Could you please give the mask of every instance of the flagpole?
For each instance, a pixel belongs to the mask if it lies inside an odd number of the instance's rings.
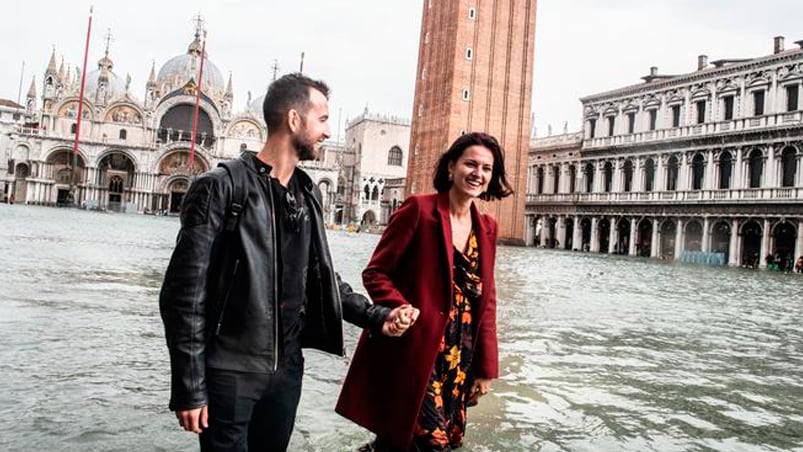
[[[193,118],[192,135],[190,149],[189,169],[191,174],[193,173],[194,165],[195,148],[197,132],[197,126],[200,103],[200,98],[201,94],[203,70],[205,54],[206,32],[205,30],[204,32],[201,52],[201,56],[198,80],[196,91],[196,98]]]
[[[70,191],[71,195],[74,195],[76,181],[75,180],[75,170],[77,166],[78,152],[78,148],[82,118],[83,104],[87,70],[88,50],[90,41],[93,13],[93,6],[91,6],[88,24],[82,75],[81,80],[81,85],[79,95],[79,102],[77,114],[77,118],[73,151],[73,155],[71,173],[71,187]]]

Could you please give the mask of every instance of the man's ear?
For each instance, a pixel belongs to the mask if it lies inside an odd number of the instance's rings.
[[[297,110],[293,109],[289,109],[287,115],[288,127],[291,133],[296,132],[300,128],[301,124],[301,118]]]

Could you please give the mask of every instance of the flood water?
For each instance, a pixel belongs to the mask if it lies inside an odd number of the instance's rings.
[[[478,407],[470,409],[465,451],[774,451],[803,449],[803,277],[774,272],[671,264],[641,259],[537,249],[501,247],[497,260],[498,314],[501,377]],[[166,450],[197,450],[196,436],[181,431],[168,408],[168,359],[156,298],[178,228],[177,219],[0,204],[0,443],[0,450]],[[333,408],[348,360],[307,350],[304,390],[291,446],[292,451],[353,451],[372,436],[334,413]],[[379,237],[330,232],[330,242],[337,269],[355,285]],[[348,349],[352,350],[359,331],[351,327],[346,329]]]

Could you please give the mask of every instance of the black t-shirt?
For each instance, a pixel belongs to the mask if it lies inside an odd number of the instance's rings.
[[[282,186],[278,180],[270,177],[271,189],[273,195],[278,251],[279,272],[281,276],[279,285],[281,316],[285,350],[289,352],[298,346],[299,337],[303,324],[303,315],[306,283],[311,241],[311,226],[309,209],[303,192],[295,174],[289,180],[287,187]]]

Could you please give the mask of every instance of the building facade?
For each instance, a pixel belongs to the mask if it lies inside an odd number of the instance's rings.
[[[751,266],[784,265],[803,253],[803,178],[801,168],[803,149],[803,105],[799,99],[803,84],[803,41],[797,41],[797,48],[785,49],[783,37],[776,37],[772,55],[748,59],[709,61],[705,55],[699,57],[696,71],[680,75],[660,75],[654,67],[643,83],[582,98],[584,125],[582,132],[533,141],[528,163],[527,244],[708,263]]]
[[[499,238],[520,244],[524,237],[524,221],[526,166],[528,157],[536,8],[536,0],[512,0],[506,3],[487,0],[435,1],[424,0],[410,145],[412,153],[407,174],[406,191],[411,194],[433,192],[432,173],[439,157],[457,137],[466,132],[481,131],[496,135],[506,152],[506,170],[515,193],[501,202],[483,203],[482,209],[493,214],[499,223]]]
[[[403,185],[407,170],[409,153],[410,123],[408,119],[371,113],[366,110],[363,114],[348,121],[346,129],[346,145],[354,157],[354,167],[350,172],[351,178],[343,182],[351,183],[351,203],[355,208],[350,210],[352,222],[358,222],[362,228],[371,228],[375,226],[387,224],[390,215],[404,199],[404,192],[399,185]],[[389,184],[394,186],[391,191]]]
[[[0,149],[5,156],[0,164],[0,175],[6,199],[12,198],[19,203],[46,205],[75,205],[106,210],[147,213],[177,213],[193,177],[214,167],[221,161],[238,157],[243,149],[259,150],[268,135],[262,115],[261,97],[254,101],[249,98],[245,108],[237,113],[231,109],[234,96],[231,74],[227,81],[211,59],[205,56],[193,166],[190,166],[190,144],[202,47],[200,29],[196,29],[195,36],[185,52],[165,62],[157,72],[155,64],[151,69],[142,100],[132,92],[129,76],[123,79],[115,72],[108,45],[95,70],[87,73],[81,125],[77,131],[77,120],[81,75],[77,67],[74,71],[62,63],[57,69],[55,49],[39,85],[32,81],[23,111],[10,113],[17,118],[11,125],[4,122],[5,112],[0,117],[4,134]],[[335,156],[328,160],[323,155],[317,161],[301,163],[320,186],[326,199],[324,209],[329,221],[334,219],[339,168]],[[80,134],[77,156],[72,155],[76,131]]]

